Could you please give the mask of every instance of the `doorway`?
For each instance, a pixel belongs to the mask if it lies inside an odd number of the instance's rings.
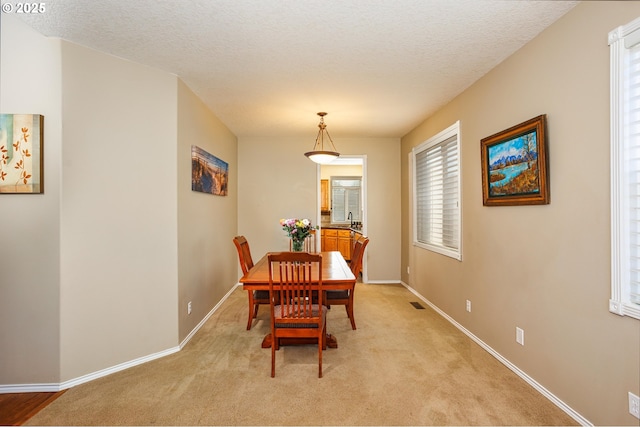
[[[339,216],[332,215],[332,194],[331,183],[332,177],[349,177],[360,178],[360,198],[359,202],[360,210],[359,215],[356,215],[361,226],[360,232],[364,235],[367,235],[368,220],[367,203],[367,159],[366,155],[342,155],[330,164],[318,165],[317,170],[317,181],[318,209],[316,223],[323,227],[334,225],[349,225],[348,223],[332,224],[332,217],[335,221]],[[368,280],[366,256],[363,261],[362,272],[362,279],[365,284]],[[316,244],[320,251],[320,239],[319,238]]]

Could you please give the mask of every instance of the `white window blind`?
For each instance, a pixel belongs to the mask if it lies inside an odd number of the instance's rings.
[[[631,272],[629,294],[630,302],[640,305],[640,45],[636,44],[629,52],[627,68],[629,75],[625,92],[625,103],[626,107],[624,125],[629,154],[629,177],[630,196],[631,243],[630,254]]]
[[[611,311],[617,314],[630,316],[640,319],[640,18],[631,23],[618,28],[609,34],[611,70],[611,145],[612,243],[612,272],[611,295],[609,306]]]
[[[460,185],[459,122],[449,128],[417,147],[413,149],[414,179],[414,244],[425,248],[461,260],[460,241]]]
[[[362,221],[361,216],[361,200],[362,196],[361,189],[361,177],[331,177],[332,216],[331,223],[349,223],[352,221]],[[351,212],[351,218],[348,217]]]

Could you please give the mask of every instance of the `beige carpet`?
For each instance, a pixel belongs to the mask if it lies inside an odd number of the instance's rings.
[[[339,348],[323,352],[323,379],[317,379],[317,349],[313,346],[283,347],[276,355],[276,378],[270,378],[270,350],[259,347],[268,330],[268,308],[261,307],[258,320],[250,331],[246,331],[247,296],[238,288],[186,346],[179,353],[72,388],[30,420],[29,425],[577,425],[572,419],[498,361],[423,303],[426,309],[418,310],[410,304],[416,297],[400,285],[357,285],[355,313],[358,330],[352,331],[343,306],[335,306],[329,311],[328,330],[338,338]]]

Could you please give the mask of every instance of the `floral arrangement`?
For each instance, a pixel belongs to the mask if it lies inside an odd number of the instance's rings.
[[[302,219],[292,218],[290,219],[281,219],[279,222],[282,227],[282,229],[286,231],[288,236],[292,239],[293,251],[301,251],[303,247],[304,241],[311,233],[311,230],[317,229],[317,226],[312,226],[310,219]]]

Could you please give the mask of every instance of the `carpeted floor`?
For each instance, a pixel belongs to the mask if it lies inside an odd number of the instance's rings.
[[[417,309],[409,303],[418,299],[401,285],[357,285],[355,314],[358,330],[352,331],[343,306],[335,306],[329,311],[328,331],[337,337],[339,348],[323,351],[323,379],[317,379],[317,348],[313,346],[283,347],[276,355],[276,378],[270,378],[270,350],[260,348],[261,341],[268,332],[268,308],[261,307],[258,320],[250,331],[246,331],[247,294],[238,288],[179,353],[72,388],[29,421],[29,425],[578,425],[567,415],[430,308]]]

